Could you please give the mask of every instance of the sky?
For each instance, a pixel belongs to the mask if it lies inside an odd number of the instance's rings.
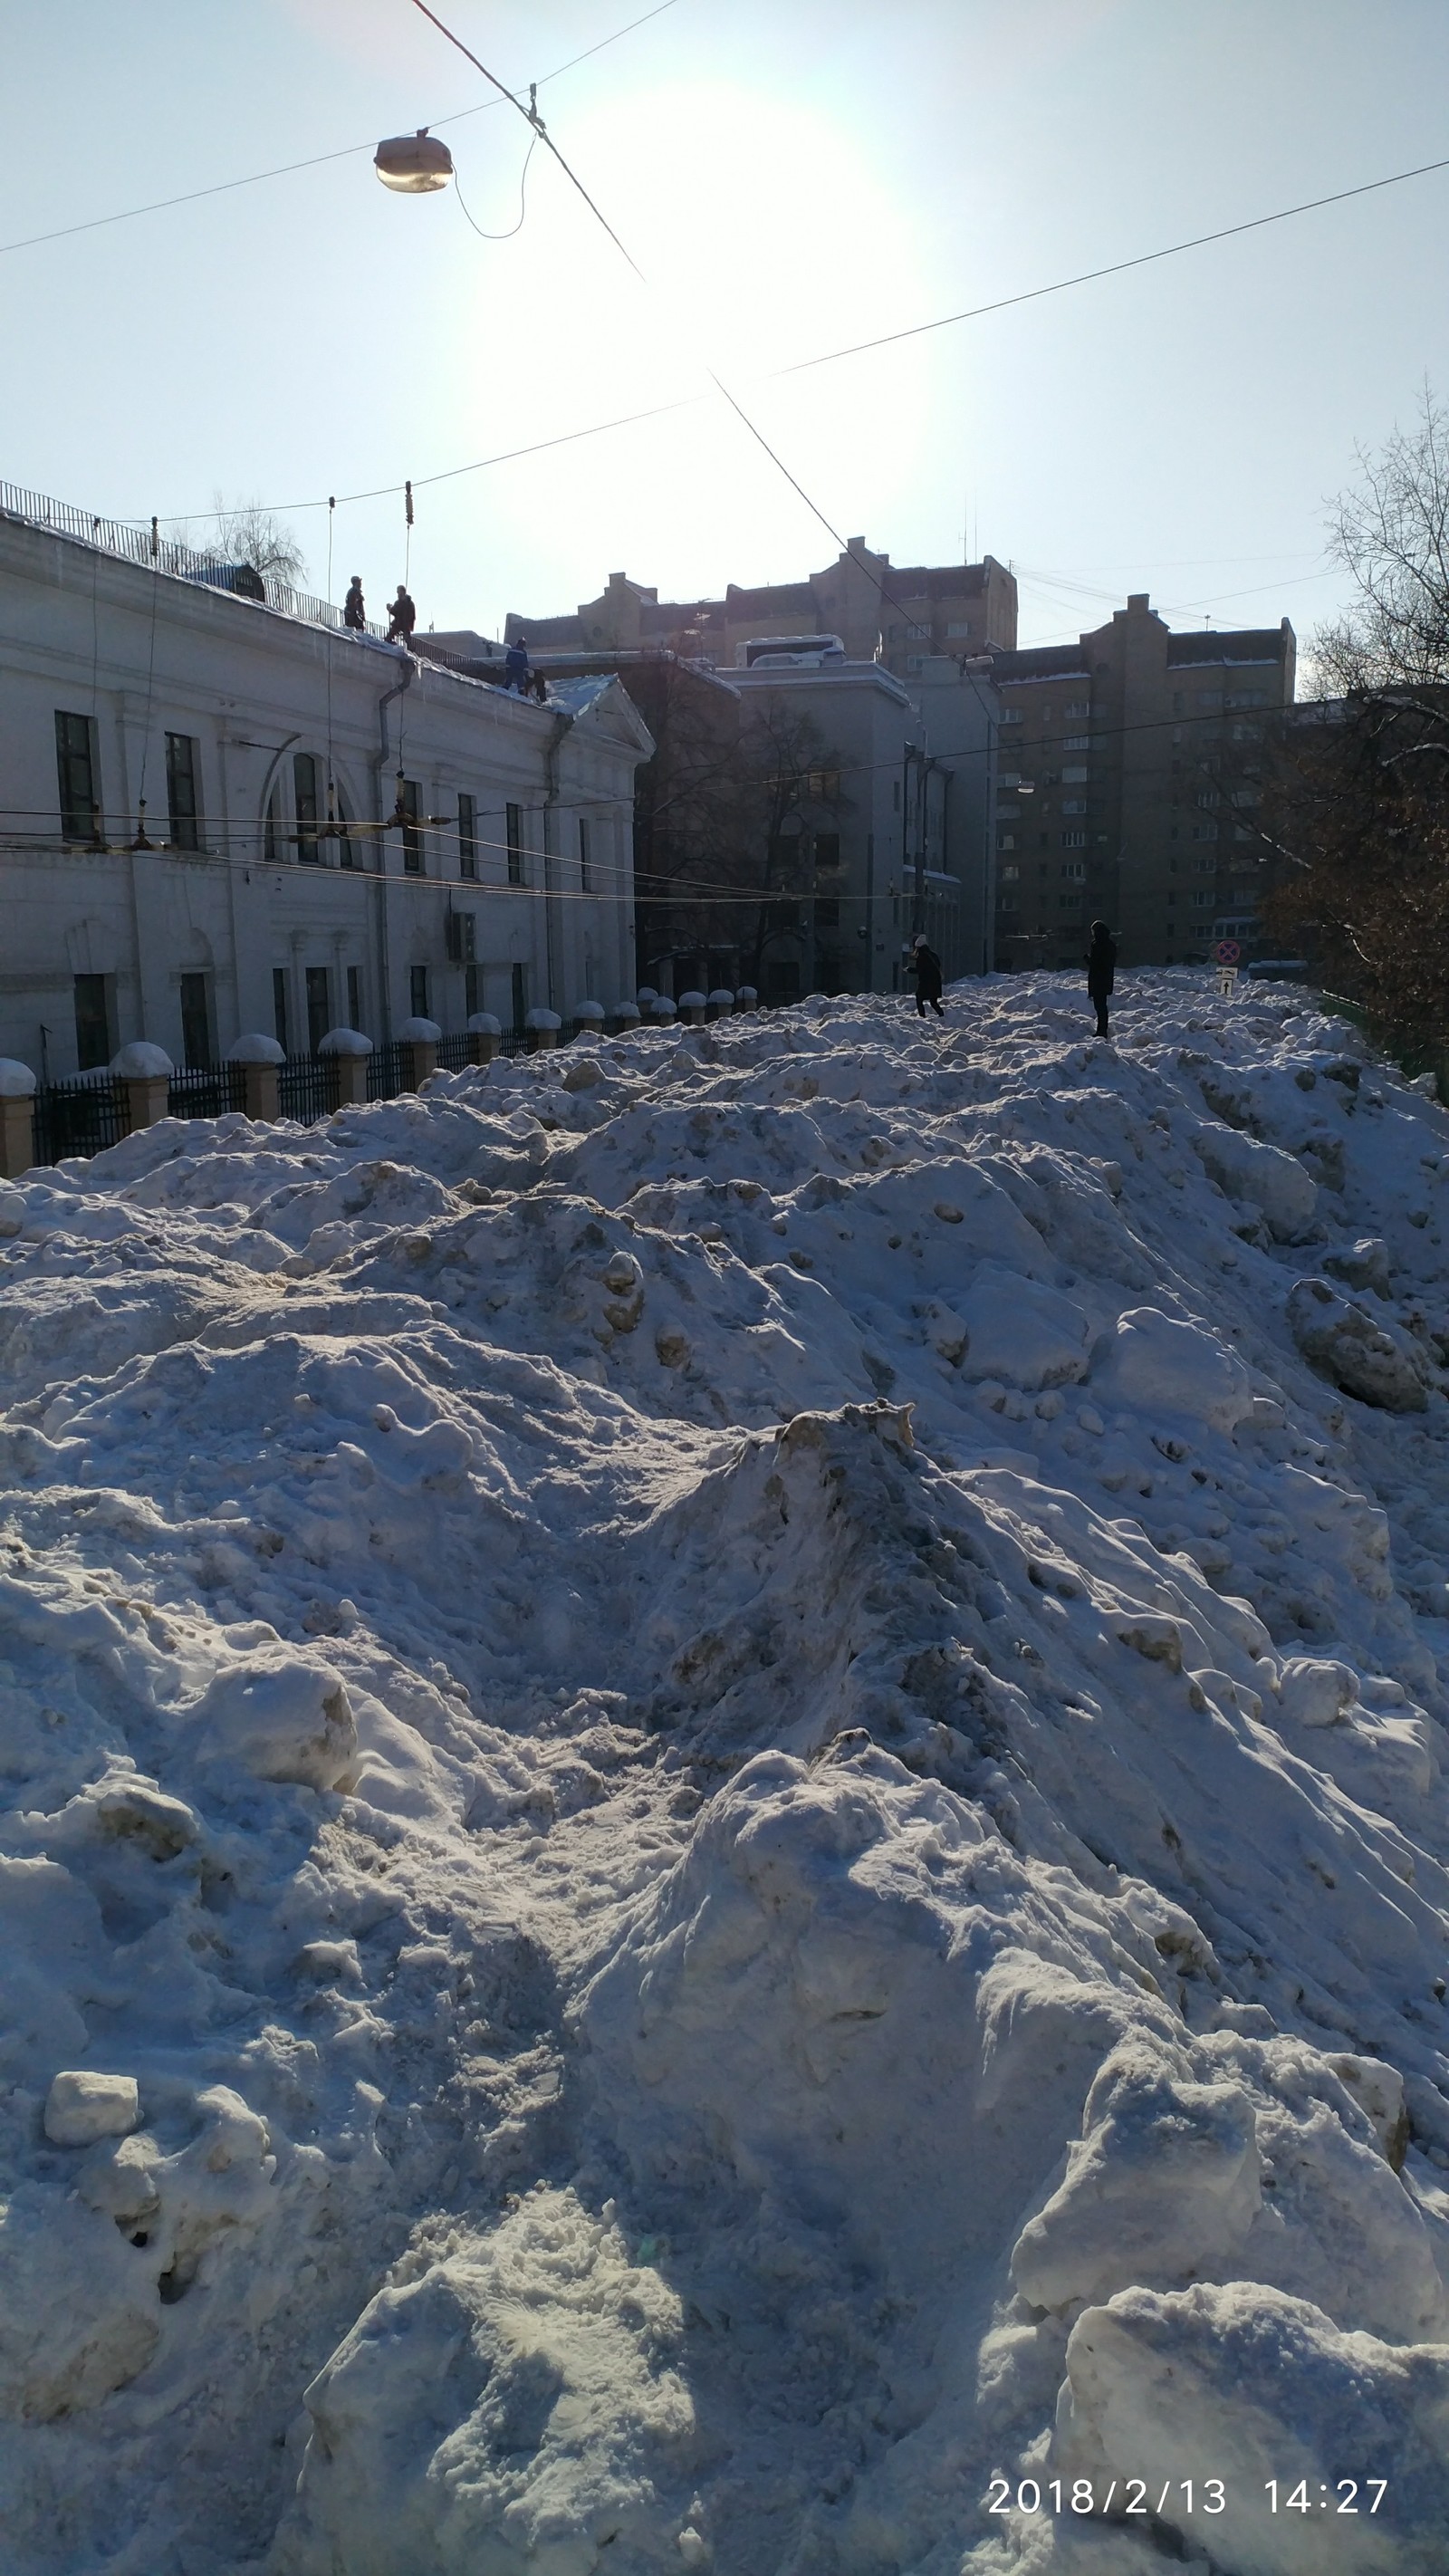
[[[10,12],[6,32],[7,150],[0,168],[0,476],[96,512],[176,523],[200,543],[217,494],[280,508],[306,551],[309,586],[337,598],[359,569],[375,614],[406,567],[421,625],[499,631],[504,615],[568,612],[618,570],[682,599],[808,574],[858,535],[902,565],[996,554],[1018,573],[1022,643],[1068,640],[1144,589],[1177,627],[1292,622],[1303,639],[1347,594],[1324,546],[1327,502],[1434,384],[1449,396],[1449,169],[1096,283],[789,376],[799,362],[1449,155],[1449,7],[1432,0],[802,0],[675,0],[630,29],[652,0],[441,0],[438,12],[511,88],[535,81],[550,134],[643,273],[642,284],[546,151],[532,155],[520,230],[494,241],[518,219],[526,126],[407,0],[52,0]],[[455,155],[459,189],[417,200],[384,191],[369,165],[378,138],[436,124]],[[4,245],[325,154],[321,165],[23,248]],[[665,405],[663,416],[579,439],[570,434]],[[398,489],[415,482],[411,553]]]

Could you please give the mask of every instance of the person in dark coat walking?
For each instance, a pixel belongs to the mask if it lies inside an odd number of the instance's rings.
[[[410,642],[416,624],[416,608],[404,585],[399,584],[397,595],[390,607],[390,621],[386,641],[399,641],[405,644]]]
[[[1085,960],[1089,997],[1096,1010],[1096,1035],[1101,1038],[1109,1037],[1108,1004],[1113,991],[1117,946],[1105,921],[1097,920],[1091,924],[1091,944]]]
[[[345,598],[343,614],[345,628],[359,633],[365,630],[366,618],[361,575],[354,575]]]
[[[913,941],[910,961],[907,970],[915,979],[917,1016],[925,1017],[928,1003],[939,1019],[944,1016],[941,1005],[943,985],[943,971],[940,959],[927,942],[924,933],[917,933]]]

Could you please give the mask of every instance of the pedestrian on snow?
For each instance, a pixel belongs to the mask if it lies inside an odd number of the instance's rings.
[[[354,574],[345,599],[343,614],[345,628],[355,632],[364,631],[366,623],[364,599],[361,576]]]
[[[1108,1004],[1113,991],[1117,946],[1105,921],[1097,920],[1091,924],[1091,943],[1086,958],[1088,993],[1096,1011],[1096,1036],[1106,1039],[1109,1035]]]
[[[390,620],[386,641],[397,641],[406,644],[410,642],[416,622],[416,608],[404,585],[400,583],[396,597],[390,606]]]
[[[925,1017],[928,1003],[939,1019],[944,1016],[941,1005],[943,985],[943,971],[940,959],[929,945],[923,932],[918,932],[914,938],[907,972],[914,977],[916,985],[916,1005],[918,1016]]]
[[[505,658],[505,687],[522,695],[527,693],[529,678],[529,659],[526,638],[520,635],[507,647]]]

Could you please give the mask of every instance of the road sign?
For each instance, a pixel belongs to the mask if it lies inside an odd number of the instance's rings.
[[[1241,946],[1239,942],[1230,938],[1219,941],[1214,950],[1215,961],[1220,965],[1225,967],[1238,965],[1241,955]]]

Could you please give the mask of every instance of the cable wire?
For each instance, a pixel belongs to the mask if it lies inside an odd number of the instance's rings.
[[[469,211],[463,199],[455,168],[453,176],[454,195],[468,223],[481,240],[493,242],[504,241],[515,237],[524,224],[526,209],[526,180],[529,166],[539,138],[535,135],[529,146],[520,177],[520,210],[516,224],[504,232],[491,233],[479,226]]]

